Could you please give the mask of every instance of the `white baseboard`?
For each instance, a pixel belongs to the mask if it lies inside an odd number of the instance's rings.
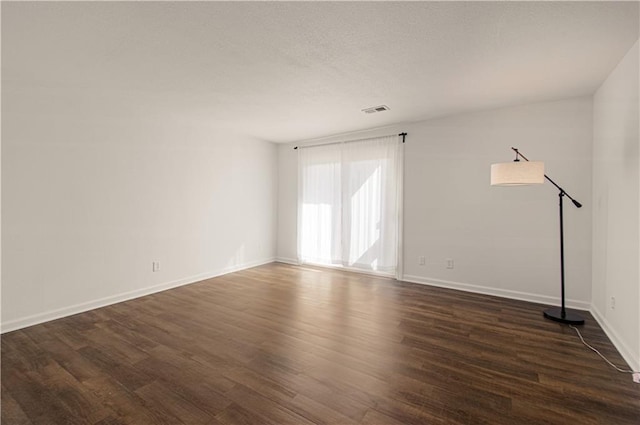
[[[425,278],[420,276],[408,275],[404,275],[402,280],[408,282],[464,291],[500,297],[556,306],[560,306],[559,298],[536,294],[490,287],[430,278]],[[588,302],[566,299],[566,306],[573,309],[584,310],[590,310],[591,304]]]
[[[5,333],[46,322],[80,313],[114,304],[167,290],[238,271],[274,262],[275,258],[269,258],[227,267],[222,269],[201,274],[148,287],[122,293],[79,304],[74,305],[5,322],[0,325],[1,330],[0,333]]]
[[[605,317],[597,308],[595,305],[592,305],[590,311],[592,315],[595,319],[621,355],[633,371],[634,370],[640,370],[640,353],[634,351],[624,343],[622,339],[609,323]]]
[[[277,262],[294,265],[299,265],[299,263],[297,259],[288,258],[284,257],[276,257],[275,260],[275,262]]]

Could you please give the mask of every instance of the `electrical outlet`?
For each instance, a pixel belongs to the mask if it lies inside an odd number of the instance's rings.
[[[425,256],[420,256],[418,260],[418,264],[421,265],[425,265],[426,261],[426,260]]]
[[[160,263],[158,261],[154,261],[153,263],[152,261],[152,271],[155,272],[159,271],[160,269]]]
[[[449,269],[453,269],[454,267],[454,260],[450,258],[448,259],[446,259],[446,268]]]
[[[616,304],[616,300],[614,296],[611,296],[610,299],[610,307],[613,311],[615,308]]]

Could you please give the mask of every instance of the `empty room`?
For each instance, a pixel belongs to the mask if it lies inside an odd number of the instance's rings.
[[[187,2],[1,2],[1,421],[2,425],[239,424],[274,425],[525,424],[640,425],[640,2],[551,2]]]

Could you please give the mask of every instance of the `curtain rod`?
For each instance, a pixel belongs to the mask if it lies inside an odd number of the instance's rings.
[[[357,142],[367,140],[369,140],[373,138],[386,137],[393,136],[393,134],[389,135],[387,135],[372,137],[358,139],[338,142],[324,143],[317,144],[313,145],[300,146],[301,149],[302,148],[321,146],[337,144],[348,143]],[[406,131],[398,134],[398,136],[402,136],[402,143],[405,143],[405,138],[407,135]],[[300,147],[296,146],[292,149],[296,150]]]

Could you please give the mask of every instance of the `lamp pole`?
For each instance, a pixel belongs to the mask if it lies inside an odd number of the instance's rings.
[[[559,205],[560,227],[560,244],[561,266],[561,317],[564,318],[566,317],[565,301],[565,282],[564,259],[564,241],[563,218],[563,208],[564,192],[560,190],[559,195]]]
[[[559,206],[560,228],[560,247],[561,269],[561,307],[551,307],[543,312],[545,318],[555,321],[567,324],[580,325],[584,324],[584,319],[578,314],[567,310],[565,306],[565,282],[564,259],[564,242],[563,219],[563,202],[566,192],[560,188],[559,195]],[[578,208],[582,206],[580,203],[572,199]]]

